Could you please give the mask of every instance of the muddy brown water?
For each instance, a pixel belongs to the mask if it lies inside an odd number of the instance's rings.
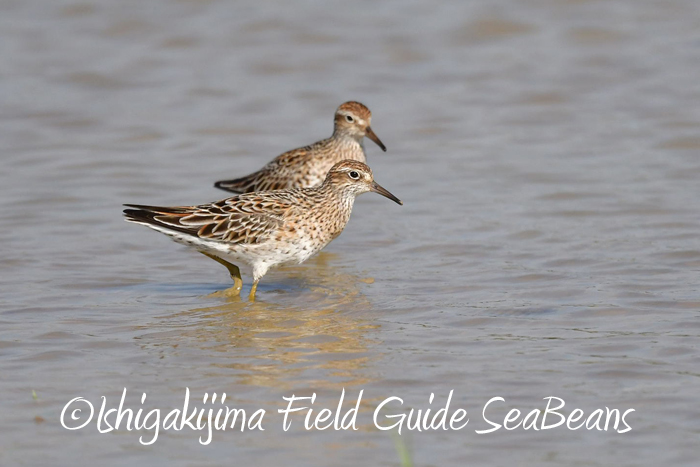
[[[99,462],[105,465],[401,465],[396,443],[410,452],[415,465],[695,465],[699,451],[700,169],[700,9],[696,1],[529,1],[324,3],[192,1],[9,1],[0,3],[0,107],[2,288],[0,292],[0,462],[4,465],[70,465]],[[368,158],[378,181],[405,201],[402,208],[372,193],[360,197],[345,233],[308,264],[270,272],[261,283],[256,304],[211,296],[229,284],[224,268],[154,232],[122,221],[120,203],[192,204],[225,197],[211,186],[215,180],[249,173],[280,152],[330,135],[334,107],[348,99],[362,100],[374,111],[372,126],[389,149],[384,153],[367,141]],[[138,443],[149,431],[98,434],[94,422],[77,432],[61,428],[60,411],[74,396],[115,407],[124,387],[129,408],[181,408],[186,386],[199,407],[205,392],[226,393],[228,407],[267,410],[263,431],[215,431],[211,445],[200,446],[198,431],[166,431],[149,448]],[[547,395],[566,401],[565,416],[580,407],[587,415],[599,408],[636,409],[627,418],[631,432],[515,429],[479,435],[474,431],[490,428],[480,414],[488,399],[501,396],[487,416],[501,423],[508,409],[545,409]],[[453,389],[452,409],[467,409],[470,422],[463,430],[412,431],[399,438],[372,427],[372,411],[388,396],[402,397],[405,409],[441,408]],[[335,407],[344,387],[348,409],[364,389],[357,431],[305,431],[298,416],[288,432],[281,430],[282,396],[319,394],[314,408]]]

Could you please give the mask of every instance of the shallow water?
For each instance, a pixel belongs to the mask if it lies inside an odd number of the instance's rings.
[[[390,395],[404,398],[406,407],[439,409],[453,389],[452,407],[467,409],[471,422],[461,431],[404,432],[401,440],[417,465],[694,465],[700,428],[699,390],[700,178],[700,47],[698,2],[547,0],[431,3],[405,2],[315,4],[311,3],[187,1],[3,2],[0,6],[0,107],[2,286],[0,293],[0,464],[65,465],[97,460],[106,465],[295,465],[400,465],[395,436],[372,428],[372,410]],[[261,283],[256,304],[215,296],[230,283],[224,268],[148,229],[122,222],[121,203],[194,204],[226,196],[212,187],[214,180],[248,173],[281,152],[329,136],[334,107],[348,99],[361,100],[374,111],[372,126],[388,148],[387,154],[366,142],[376,179],[405,202],[402,208],[372,193],[360,197],[346,232],[317,257],[300,266],[272,271]],[[226,392],[228,407],[266,410],[265,431],[219,432],[203,447],[196,431],[162,432],[153,447],[140,446],[137,431],[98,434],[93,424],[80,431],[63,430],[58,419],[66,402],[79,396],[114,407],[126,386],[129,408],[138,409],[142,392],[149,394],[144,407],[168,410],[182,405],[186,386],[200,407],[204,392]],[[511,430],[479,435],[473,430],[490,428],[480,416],[485,402],[498,395],[507,402],[493,405],[492,420],[502,420],[508,409],[545,409],[547,395],[565,399],[567,415],[577,406],[588,414],[598,408],[636,409],[627,419],[633,431]],[[319,394],[318,406],[334,408],[344,387],[348,409],[364,389],[357,431],[305,431],[298,416],[287,433],[281,430],[282,396]]]

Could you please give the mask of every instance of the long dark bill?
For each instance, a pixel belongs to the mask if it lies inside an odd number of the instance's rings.
[[[386,148],[385,146],[378,137],[369,126],[368,126],[365,131],[365,136],[372,140],[374,142],[385,152],[386,152]]]
[[[382,195],[395,202],[400,205],[403,205],[403,202],[387,190],[375,182],[372,182],[371,191]]]

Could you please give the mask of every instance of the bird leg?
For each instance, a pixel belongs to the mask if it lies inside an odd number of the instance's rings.
[[[235,295],[239,295],[243,284],[239,268],[237,266],[222,259],[206,252],[200,251],[204,255],[216,261],[226,267],[229,272],[232,279],[233,279],[234,283],[233,287],[229,289]]]
[[[259,279],[255,279],[249,296],[249,301],[253,302],[254,300],[255,302],[255,296]]]

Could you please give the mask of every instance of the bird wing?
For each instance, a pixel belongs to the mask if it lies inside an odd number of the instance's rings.
[[[124,212],[128,221],[144,224],[191,235],[195,237],[236,244],[262,244],[279,231],[283,224],[286,212],[292,207],[292,203],[282,196],[261,196],[257,194],[237,196],[209,204],[196,206],[164,207],[137,205],[125,205],[135,209],[126,209]]]
[[[289,151],[282,154],[270,162],[260,170],[244,177],[230,180],[219,181],[214,184],[216,188],[235,193],[244,193],[276,190],[294,187],[292,182],[296,181],[299,176],[303,173],[303,169],[309,158],[309,153],[312,149],[312,146],[308,146]]]

